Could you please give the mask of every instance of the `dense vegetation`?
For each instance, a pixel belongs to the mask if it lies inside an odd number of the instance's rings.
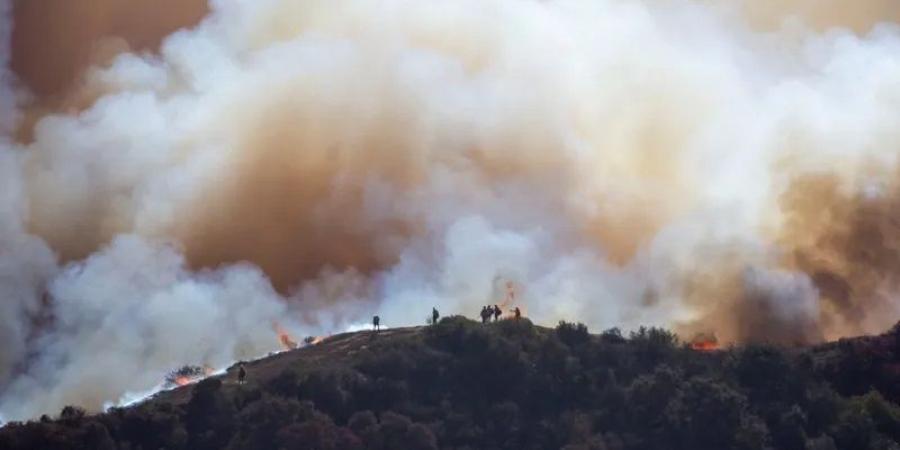
[[[10,425],[0,430],[0,448],[7,449],[405,449],[700,449],[873,450],[900,449],[900,409],[898,405],[900,332],[896,330],[883,336],[844,341],[806,350],[789,350],[766,345],[753,345],[713,352],[696,352],[667,330],[648,328],[624,336],[616,329],[592,336],[583,325],[562,323],[554,329],[538,328],[525,319],[483,325],[453,316],[410,336],[375,336],[344,365],[317,369],[290,368],[267,381],[223,385],[220,379],[207,379],[194,386],[191,398],[184,406],[154,400],[135,408],[113,410],[99,416],[87,416],[76,408],[65,408],[58,419]]]

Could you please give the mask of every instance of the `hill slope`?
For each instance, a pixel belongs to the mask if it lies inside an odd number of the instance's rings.
[[[193,385],[165,392],[137,406],[90,417],[68,407],[58,419],[10,425],[0,430],[0,448],[87,449],[502,449],[900,449],[900,417],[897,364],[900,353],[900,332],[895,329],[885,335],[847,340],[808,349],[783,349],[759,344],[713,352],[697,352],[663,329],[643,329],[624,337],[615,329],[591,336],[583,326],[563,324],[554,329],[540,328],[524,320],[483,325],[455,316],[428,328],[408,328],[337,335],[318,345],[276,355],[247,364],[248,383],[237,385],[235,369]]]

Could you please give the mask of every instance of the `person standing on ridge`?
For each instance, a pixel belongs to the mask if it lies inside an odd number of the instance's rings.
[[[380,330],[380,317],[377,315],[376,314],[373,318],[373,327],[376,332]]]
[[[514,312],[514,316],[517,320],[521,318],[521,312],[519,307],[515,307]]]
[[[498,321],[502,313],[501,309],[496,305],[494,305],[493,308],[493,313],[495,323],[497,321]]]
[[[245,383],[246,373],[246,371],[243,363],[239,363],[238,376],[238,384],[242,385],[243,384]]]
[[[433,307],[432,314],[432,323],[433,325],[437,324],[440,315],[436,307]]]

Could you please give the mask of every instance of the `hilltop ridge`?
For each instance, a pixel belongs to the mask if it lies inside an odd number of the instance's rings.
[[[89,417],[76,408],[66,408],[59,418],[10,425],[0,430],[0,448],[93,449],[257,449],[673,449],[896,449],[900,438],[899,372],[900,330],[896,327],[883,335],[849,339],[807,348],[787,348],[758,344],[700,352],[665,329],[642,328],[626,335],[614,329],[591,335],[582,324],[562,323],[555,328],[540,327],[523,318],[484,325],[461,317],[449,317],[432,326],[346,333],[332,336],[319,343],[246,363],[247,384],[237,384],[235,367],[195,384],[160,393],[140,404]]]

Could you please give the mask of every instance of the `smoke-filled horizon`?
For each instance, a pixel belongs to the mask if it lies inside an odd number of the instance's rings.
[[[98,28],[71,48],[93,48],[92,65],[75,62],[56,79],[38,56],[16,56],[40,43],[40,30],[11,30],[42,11],[14,14],[10,0],[0,0],[0,340],[0,417],[18,419],[55,412],[68,403],[96,409],[126,393],[149,390],[170,370],[184,364],[224,365],[279,348],[274,322],[300,335],[340,331],[379,314],[386,326],[422,324],[434,305],[445,314],[475,315],[483,304],[504,302],[512,285],[516,303],[538,324],[577,319],[595,330],[655,325],[673,328],[684,336],[714,333],[722,343],[765,341],[795,344],[882,331],[898,320],[900,178],[896,159],[900,130],[900,8],[888,1],[828,2],[659,1],[405,0],[214,0],[200,23],[201,4],[176,8],[132,37],[120,29],[115,1],[97,3]],[[193,26],[169,35],[174,24]]]

